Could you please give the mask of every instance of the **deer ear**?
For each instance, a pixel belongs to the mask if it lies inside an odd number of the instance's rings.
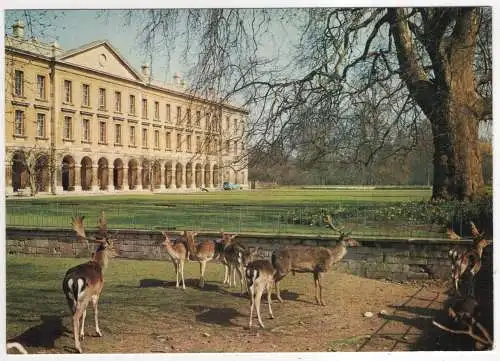
[[[192,235],[193,237],[198,235],[198,233],[197,232],[193,232]]]
[[[237,234],[233,234],[232,236],[231,234],[231,239],[233,239],[237,237],[239,235]]]
[[[161,234],[166,237],[167,237],[167,233],[164,231],[162,231]]]

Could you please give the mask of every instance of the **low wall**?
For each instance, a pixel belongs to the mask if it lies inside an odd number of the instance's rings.
[[[450,247],[459,242],[442,239],[411,239],[355,238],[361,243],[360,247],[349,248],[348,253],[334,269],[370,278],[381,278],[402,281],[410,279],[443,278],[449,277],[450,271],[450,266],[447,254]],[[77,241],[73,231],[69,230],[22,229],[7,227],[6,232],[6,254],[18,254],[51,256],[88,257],[87,247],[81,242]],[[136,230],[121,230],[118,235],[115,244],[119,257],[135,259],[163,260],[168,258],[163,246],[155,245],[155,243],[162,240],[161,232]],[[332,247],[336,244],[335,238],[303,235],[287,235],[239,234],[238,238],[250,246],[261,247],[262,251],[260,255],[265,258],[270,257],[273,250],[285,245],[308,245]],[[198,239],[212,239],[217,238],[219,234],[199,233]],[[471,241],[458,241],[469,245]],[[93,232],[87,232],[90,236]]]

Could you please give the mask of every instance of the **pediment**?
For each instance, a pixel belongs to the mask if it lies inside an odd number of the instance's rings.
[[[92,69],[101,72],[136,81],[142,81],[141,77],[126,61],[108,42],[101,42],[96,44],[90,44],[79,49],[67,52],[60,57],[59,60],[68,63]]]

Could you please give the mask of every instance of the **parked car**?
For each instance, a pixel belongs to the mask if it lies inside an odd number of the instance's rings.
[[[230,182],[224,182],[223,185],[223,189],[226,190],[234,190],[239,189],[242,187],[238,184],[233,184]]]

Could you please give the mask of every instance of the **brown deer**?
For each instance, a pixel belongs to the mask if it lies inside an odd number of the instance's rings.
[[[249,262],[251,262],[259,252],[260,248],[250,248],[240,242],[233,242],[224,249],[224,258],[228,264],[229,272],[229,285],[231,288],[231,273],[233,276],[234,285],[236,285],[236,273],[238,273],[240,281],[240,294],[243,295],[244,291],[244,286],[245,280],[244,273],[245,268]]]
[[[109,258],[116,256],[112,240],[106,237],[103,239],[90,238],[86,236],[83,223],[84,216],[78,216],[72,219],[72,224],[73,228],[79,237],[83,239],[91,240],[98,244],[96,251],[94,252],[90,261],[71,268],[66,273],[62,283],[62,288],[66,298],[69,307],[72,313],[73,329],[75,348],[81,353],[83,352],[79,341],[84,339],[84,326],[87,306],[91,300],[94,310],[96,334],[102,338],[102,333],[99,327],[98,320],[98,301],[103,289],[104,283],[104,278],[103,274],[108,264]],[[105,225],[105,220],[101,219],[100,224],[102,221]]]
[[[237,234],[232,234],[221,231],[221,241],[219,246],[219,250],[218,250],[221,255],[220,258],[219,256],[221,262],[224,266],[225,272],[224,276],[223,285],[227,284],[231,287],[230,272],[230,266],[228,261],[225,257],[225,250],[234,240],[237,236]],[[234,282],[235,284],[235,278],[236,276],[234,272],[233,276]]]
[[[191,261],[195,261],[200,263],[200,277],[199,286],[203,289],[205,282],[204,276],[207,262],[211,261],[218,255],[216,252],[216,242],[212,240],[208,240],[198,243],[195,239],[197,232],[191,231],[185,231],[180,233],[185,237],[187,248],[187,259]]]
[[[470,222],[472,231],[473,241],[472,246],[455,246],[449,250],[449,257],[451,262],[452,276],[456,293],[460,295],[459,285],[459,281],[465,278],[467,282],[466,283],[468,296],[474,296],[474,280],[481,267],[481,261],[484,248],[488,246],[489,242],[484,237],[484,233],[480,233],[473,222]],[[450,239],[462,239],[452,229],[448,229],[447,234]]]
[[[271,301],[272,285],[274,280],[275,270],[269,260],[256,260],[247,264],[245,272],[245,276],[247,284],[251,303],[250,308],[250,314],[249,327],[252,327],[253,311],[254,307],[256,308],[259,325],[264,328],[260,313],[260,303],[263,292],[267,291],[267,296],[270,318],[274,318],[271,306]]]
[[[326,216],[325,222],[335,231],[340,233],[337,246],[333,248],[310,246],[286,246],[272,253],[272,264],[276,270],[275,277],[275,282],[277,298],[281,303],[283,301],[280,295],[279,282],[283,278],[289,273],[313,273],[315,285],[315,297],[317,304],[326,305],[322,296],[322,287],[321,280],[324,273],[330,270],[333,265],[341,260],[347,253],[347,247],[352,247],[359,246],[358,242],[350,237],[341,230],[338,230],[332,223],[330,216]]]
[[[162,232],[164,239],[162,243],[165,247],[167,252],[171,259],[175,269],[176,273],[176,287],[179,288],[179,275],[181,276],[182,284],[182,288],[185,289],[184,272],[184,263],[187,258],[187,248],[186,243],[182,240],[178,240],[175,242],[171,242],[166,232]]]

